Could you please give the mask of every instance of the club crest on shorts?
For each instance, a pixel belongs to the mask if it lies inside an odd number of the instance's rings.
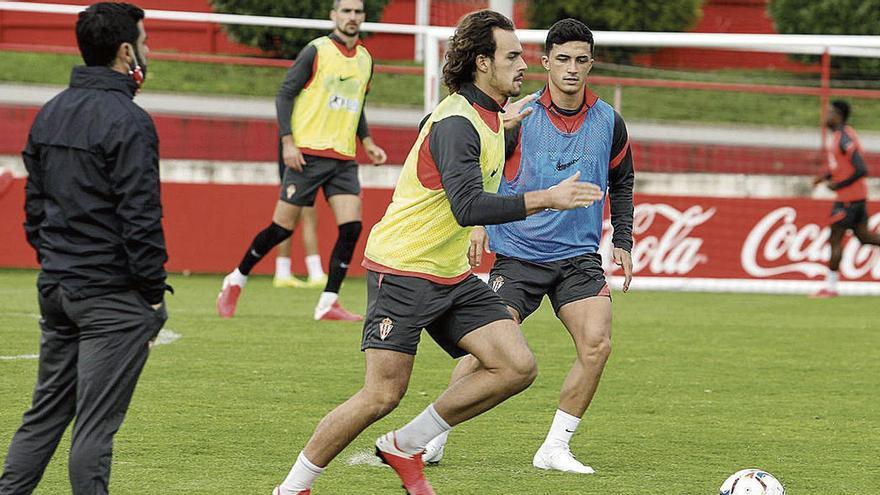
[[[502,287],[504,283],[504,278],[500,275],[496,277],[491,281],[491,287],[494,292],[496,292]]]
[[[292,198],[296,191],[296,186],[293,184],[289,184],[286,189],[286,195],[288,199]]]
[[[380,322],[379,327],[379,335],[381,340],[385,340],[391,332],[393,328],[393,322],[390,318],[386,317]]]

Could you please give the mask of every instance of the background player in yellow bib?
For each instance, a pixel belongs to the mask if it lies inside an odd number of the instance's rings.
[[[526,388],[537,376],[533,356],[501,298],[471,272],[467,257],[471,226],[515,221],[548,208],[563,210],[584,207],[603,196],[597,185],[579,181],[576,173],[553,189],[503,197],[496,194],[504,167],[505,149],[502,108],[508,97],[519,94],[526,65],[511,20],[493,11],[480,11],[464,16],[449,43],[443,79],[452,92],[424,121],[417,140],[408,155],[390,205],[383,219],[373,227],[367,244],[368,304],[362,343],[366,361],[365,386],[321,421],[276,495],[310,494],[313,480],[364,429],[393,410],[406,392],[422,330],[426,328],[434,340],[454,358],[471,353],[483,367],[452,385],[410,423],[377,439],[376,454],[396,471],[410,495],[429,495],[435,493],[423,475],[422,453],[427,442],[449,428],[482,413]],[[512,107],[510,123],[522,118],[518,111],[527,99]]]
[[[228,318],[234,315],[238,298],[253,267],[274,247],[291,236],[300,216],[302,208],[313,206],[318,190],[322,188],[338,224],[339,235],[331,255],[327,283],[314,312],[314,319],[358,321],[362,318],[343,309],[338,302],[338,294],[362,228],[360,189],[355,161],[356,139],[360,138],[362,145],[374,164],[385,163],[386,153],[370,139],[363,108],[372,73],[372,58],[359,39],[360,26],[366,17],[362,0],[336,0],[330,15],[336,26],[330,35],[315,39],[300,53],[295,64],[291,69],[276,103],[282,146],[282,159],[287,167],[271,224],[255,236],[238,267],[225,277],[217,302],[217,310],[221,317]]]

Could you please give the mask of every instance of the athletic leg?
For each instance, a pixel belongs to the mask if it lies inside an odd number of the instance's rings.
[[[247,281],[248,276],[255,265],[267,255],[272,248],[291,237],[294,228],[298,221],[302,207],[280,200],[276,204],[271,224],[256,235],[244,255],[238,267],[224,278],[221,289],[217,299],[217,309],[221,318],[230,318],[234,315],[239,297]]]
[[[532,464],[541,469],[550,469],[583,474],[592,474],[594,470],[575,459],[570,450],[569,443],[577,428],[597,389],[603,370],[611,351],[611,299],[605,296],[596,296],[564,304],[557,314],[570,334],[575,345],[577,357],[561,388],[559,406],[544,442],[535,455]]]
[[[303,464],[311,464],[322,470],[349,444],[366,428],[389,413],[396,407],[406,391],[414,360],[414,355],[383,349],[365,349],[366,367],[365,381],[363,387],[352,397],[325,416],[318,424],[315,431],[302,452],[308,463],[297,461],[281,488],[282,495],[295,494],[310,487],[318,473],[311,472],[315,476],[309,476],[309,470],[303,470]]]
[[[870,231],[868,227],[868,222],[865,220],[856,225],[854,229],[854,233],[861,243],[865,245],[869,245],[880,246],[880,233]]]
[[[362,229],[361,216],[361,200],[359,196],[351,194],[336,194],[328,197],[328,202],[333,212],[337,222],[339,233],[331,255],[328,278],[325,288],[315,309],[314,318],[318,320],[324,319],[358,321],[363,318],[343,309],[338,303],[338,293],[346,274]]]
[[[302,222],[302,227],[304,250],[306,255],[305,260],[308,276],[308,284],[312,286],[325,285],[327,281],[327,276],[323,269],[321,257],[319,250],[318,232],[317,234],[318,224],[317,211],[315,207],[303,209]]]

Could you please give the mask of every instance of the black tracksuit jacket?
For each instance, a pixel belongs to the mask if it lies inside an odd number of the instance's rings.
[[[116,292],[136,290],[151,304],[161,302],[166,289],[164,264],[167,258],[161,218],[158,141],[152,118],[132,101],[137,88],[131,77],[104,67],[77,66],[73,69],[70,86],[46,104],[37,115],[30,131],[23,157],[29,175],[26,183],[25,228],[28,241],[36,251],[42,270],[38,282],[41,292],[60,284],[68,299],[75,300]]]

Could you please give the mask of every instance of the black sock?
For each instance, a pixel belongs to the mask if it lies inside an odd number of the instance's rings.
[[[258,233],[255,237],[244,256],[238,268],[243,275],[248,275],[253,268],[271,249],[291,236],[293,231],[287,229],[273,222],[270,226]]]
[[[329,266],[328,280],[325,288],[325,292],[338,293],[354,253],[355,247],[362,229],[362,223],[358,221],[338,225],[339,235],[331,255]]]

